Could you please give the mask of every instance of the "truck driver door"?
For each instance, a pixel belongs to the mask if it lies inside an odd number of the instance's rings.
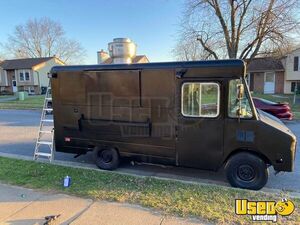
[[[223,102],[221,91],[222,93],[222,80],[192,80],[186,79],[188,80],[178,80],[177,86],[178,94],[178,101],[177,105],[179,110],[178,114],[177,135],[176,147],[177,155],[177,163],[182,166],[202,168],[205,169],[216,169],[222,157],[223,151],[223,128],[224,124],[223,115]]]

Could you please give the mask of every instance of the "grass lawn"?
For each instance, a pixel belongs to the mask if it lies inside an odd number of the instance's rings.
[[[111,172],[66,167],[30,161],[19,160],[0,157],[0,181],[10,184],[47,191],[51,191],[60,192],[77,196],[103,200],[132,203],[160,210],[165,213],[170,214],[176,214],[182,216],[194,216],[216,224],[250,224],[250,216],[239,216],[235,215],[234,206],[235,199],[240,198],[246,198],[250,200],[279,200],[283,197],[288,197],[287,193],[277,194],[267,194],[263,192],[243,190],[211,185],[191,184],[187,184],[175,181],[170,181],[153,178],[143,178],[127,175],[123,175]],[[300,213],[299,209],[300,203],[300,199],[293,199],[296,206],[296,210],[291,216],[285,217],[279,216],[279,224],[300,224]],[[71,176],[72,180],[72,186],[68,188],[62,188],[62,179],[67,175]]]
[[[267,94],[261,94],[253,93],[252,96],[255,97],[263,98],[274,102],[288,102],[290,105],[292,109],[292,111],[294,115],[294,119],[300,119],[300,105],[299,103],[293,104],[294,95],[290,94],[273,94],[275,95]],[[298,101],[300,98],[299,94],[297,97]]]
[[[45,97],[44,95],[36,95],[32,96],[28,96],[24,101],[16,100],[4,102],[0,102],[0,109],[41,109],[43,106],[44,101]]]

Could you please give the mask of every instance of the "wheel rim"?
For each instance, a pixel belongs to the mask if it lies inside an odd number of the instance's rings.
[[[256,175],[255,171],[253,167],[249,165],[240,165],[237,170],[237,174],[240,179],[244,181],[250,181],[254,179]]]
[[[100,153],[100,157],[104,163],[110,163],[112,161],[113,157],[112,152],[109,150],[104,150]]]

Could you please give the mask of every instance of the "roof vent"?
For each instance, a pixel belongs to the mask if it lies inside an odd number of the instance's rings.
[[[114,38],[112,43],[111,41],[108,45],[109,54],[112,59],[112,63],[117,64],[128,64],[132,63],[132,59],[136,56],[136,44],[133,42],[128,38]]]

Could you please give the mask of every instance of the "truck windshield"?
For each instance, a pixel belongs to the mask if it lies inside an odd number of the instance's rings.
[[[240,100],[238,97],[238,85],[243,84],[242,80],[238,79],[234,79],[229,82],[229,90],[228,109],[228,116],[232,118],[238,118],[236,117],[245,118],[252,118],[253,116],[253,114],[251,106],[249,102],[248,95],[247,95],[244,93],[242,93],[242,97]],[[238,115],[238,111],[240,110],[240,115]]]

